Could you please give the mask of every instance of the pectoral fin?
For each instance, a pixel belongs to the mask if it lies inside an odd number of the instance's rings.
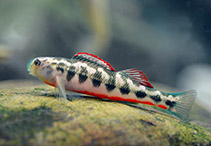
[[[59,76],[56,76],[56,86],[59,90],[59,94],[63,97],[64,97],[65,101],[67,101],[67,98],[65,90],[65,86],[63,78]]]

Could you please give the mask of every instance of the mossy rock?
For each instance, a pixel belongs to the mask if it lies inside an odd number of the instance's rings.
[[[30,87],[9,89],[0,89],[0,145],[65,145],[145,145],[211,145],[211,130],[193,123],[184,123],[172,117],[157,113],[129,106],[121,103],[104,101],[98,99],[86,98],[74,98],[70,101],[65,102],[55,97],[53,89],[47,86],[38,86],[34,87]]]

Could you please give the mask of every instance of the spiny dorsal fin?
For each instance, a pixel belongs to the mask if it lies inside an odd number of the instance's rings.
[[[90,61],[94,62],[104,67],[109,70],[114,71],[116,71],[114,69],[109,63],[97,56],[89,53],[81,52],[79,53],[77,53],[73,58],[73,59],[77,59],[82,61],[83,59],[83,62],[85,58],[86,59]]]
[[[138,82],[143,85],[148,87],[153,88],[153,87],[146,76],[143,72],[137,69],[129,69],[121,71],[127,73],[130,77]]]

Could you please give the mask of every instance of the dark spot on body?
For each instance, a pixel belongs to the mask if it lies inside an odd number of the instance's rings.
[[[106,82],[105,85],[108,92],[109,90],[109,92],[115,89],[116,88],[115,83],[115,78],[114,80],[113,75],[111,75],[108,81],[107,80],[107,84]]]
[[[165,104],[166,102],[166,105],[170,105],[171,103],[171,101],[170,100],[166,100]]]
[[[105,84],[107,91],[111,91],[115,89],[117,87],[113,84]]]
[[[101,80],[93,79],[92,80],[93,86],[95,87],[99,87],[101,83]]]
[[[69,82],[73,77],[74,77],[76,73],[75,68],[75,66],[69,66],[69,67],[66,78]]]
[[[120,87],[120,92],[123,94],[129,94],[130,90],[128,89],[130,88]]]
[[[50,63],[53,65],[54,65],[58,64],[55,62]]]
[[[75,72],[70,70],[68,70],[66,79],[69,81],[75,76]]]
[[[129,86],[126,82],[122,87],[119,88],[122,95],[123,94],[129,94],[130,91]]]
[[[64,69],[61,67],[56,67],[57,72],[58,71],[62,71],[60,72],[64,73]]]
[[[81,67],[81,69],[79,75],[79,83],[82,83],[86,81],[88,77],[88,75],[87,77],[88,72],[85,67]]]
[[[124,85],[120,87],[119,88],[119,89],[122,95],[123,94],[129,94],[130,91],[129,86],[129,85],[126,80],[127,78],[124,74],[120,72],[119,74],[121,79],[124,81]],[[117,77],[117,73],[116,76],[116,78],[118,78],[120,77]]]
[[[102,81],[101,80],[102,76],[102,72],[100,72],[96,70],[97,71],[93,74],[92,78],[92,82],[94,87],[99,87],[101,85]]]
[[[162,101],[159,95],[154,95],[156,96],[150,96],[150,98],[156,102],[158,102]]]
[[[165,104],[166,102],[166,106],[167,105],[171,107],[174,107],[176,103],[175,101],[166,100]]]
[[[146,97],[147,94],[145,92],[141,91],[136,91],[135,94],[138,98],[142,98]]]
[[[79,83],[81,83],[85,82],[88,77],[87,75],[79,74]]]

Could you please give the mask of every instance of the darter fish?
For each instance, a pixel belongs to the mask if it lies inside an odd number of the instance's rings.
[[[87,53],[78,53],[70,59],[53,57],[38,57],[30,61],[27,66],[27,69],[32,76],[38,77],[42,81],[47,84],[58,88],[62,94],[65,99],[66,97],[66,91],[71,91],[85,94],[108,100],[125,102],[133,104],[145,104],[153,106],[168,112],[169,113],[184,121],[188,120],[191,107],[196,97],[196,91],[192,90],[186,92],[178,93],[166,93],[156,89],[152,86],[145,74],[141,71],[136,69],[130,69],[119,71],[115,71],[113,67],[109,63],[95,55]]]

